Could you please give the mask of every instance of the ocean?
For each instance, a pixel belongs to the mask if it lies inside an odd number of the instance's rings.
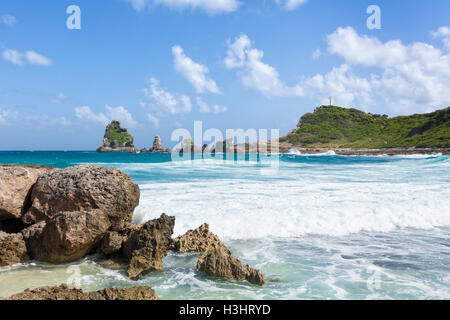
[[[51,265],[35,262],[0,269],[0,296],[8,296],[28,288],[65,283],[74,284],[87,291],[110,287],[151,286],[162,299],[450,299],[450,157],[438,155],[408,156],[339,156],[332,153],[313,155],[232,156],[225,159],[220,155],[203,159],[172,161],[169,154],[133,154],[82,152],[0,152],[0,163],[49,165],[63,167],[86,163],[93,163],[120,169],[132,177],[141,189],[140,205],[135,209],[134,222],[141,223],[159,217],[163,212],[176,217],[175,237],[206,222],[240,260],[262,271],[268,281],[262,288],[248,283],[209,278],[196,271],[197,255],[170,253],[164,263],[164,271],[150,273],[135,281],[129,280],[124,271],[106,269],[96,255],[65,265]]]

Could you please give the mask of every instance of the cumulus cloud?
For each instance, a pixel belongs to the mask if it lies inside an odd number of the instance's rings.
[[[227,13],[233,12],[237,10],[240,4],[239,0],[124,0],[131,4],[133,8],[137,11],[141,11],[147,8],[152,5],[162,5],[174,9],[181,10],[189,8],[192,9],[199,9],[205,11],[210,14],[214,14]]]
[[[179,46],[172,47],[172,51],[174,59],[174,64],[175,70],[182,74],[194,87],[197,93],[201,93],[208,92],[219,94],[220,90],[214,80],[205,76],[209,73],[209,69],[205,66],[195,62],[184,53],[183,49]]]
[[[2,14],[4,15],[0,15],[0,24],[4,24],[10,26],[14,25],[17,21],[17,20],[13,15],[9,14]]]
[[[67,96],[62,92],[60,92],[53,100],[52,98],[52,102],[56,104],[60,104],[67,100]]]
[[[2,55],[3,59],[16,65],[21,66],[27,64],[39,66],[50,66],[53,64],[51,60],[43,55],[34,51],[27,51],[24,53],[15,50],[9,49],[5,49]]]
[[[334,95],[335,101],[342,105],[375,106],[387,106],[394,114],[417,112],[424,112],[448,105],[448,89],[450,85],[450,55],[427,43],[417,42],[407,45],[398,40],[383,42],[377,38],[359,35],[352,27],[338,29],[328,37],[328,51],[344,59],[346,63],[325,74],[304,79],[303,88],[310,94],[320,96]],[[369,76],[358,76],[353,72],[353,67],[368,68]],[[440,34],[445,34],[446,30],[442,29]]]
[[[113,107],[106,105],[105,107],[106,111],[104,114],[103,112],[97,113],[93,112],[89,106],[74,107],[75,114],[78,119],[90,121],[98,123],[105,125],[113,120],[117,120],[122,122],[125,126],[130,127],[134,127],[138,124],[133,118],[130,112],[125,108],[123,106]]]
[[[175,95],[160,87],[159,81],[153,77],[149,81],[150,83],[149,87],[143,89],[145,96],[151,101],[149,102],[141,101],[141,105],[144,107],[151,107],[160,113],[174,115],[190,113],[192,109],[192,104],[189,96],[183,95]]]
[[[229,109],[225,106],[220,106],[216,104],[215,104],[211,106],[209,105],[199,97],[197,97],[197,104],[199,107],[199,111],[202,113],[216,113],[216,114],[225,112]]]
[[[309,0],[275,0],[276,3],[283,9],[287,11],[291,11],[296,9],[298,7],[307,2]]]
[[[443,26],[434,31],[432,31],[432,36],[435,38],[440,38],[447,49],[450,49],[450,27],[444,26]]]
[[[250,38],[244,34],[235,39],[234,43],[229,43],[228,48],[227,55],[224,60],[225,66],[229,69],[238,69],[240,70],[239,74],[242,82],[245,86],[258,90],[267,96],[300,96],[304,95],[302,89],[298,86],[291,87],[284,84],[280,79],[279,74],[275,68],[263,62],[264,52],[253,47]]]

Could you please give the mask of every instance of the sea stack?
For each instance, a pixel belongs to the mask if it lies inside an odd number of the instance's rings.
[[[168,151],[164,148],[164,147],[162,143],[161,138],[158,136],[156,136],[154,141],[153,146],[150,150],[150,152],[155,153],[163,153]]]
[[[106,128],[102,146],[97,149],[97,152],[119,152],[138,153],[134,146],[134,139],[132,135],[128,133],[127,129],[122,128],[120,121],[113,120]]]

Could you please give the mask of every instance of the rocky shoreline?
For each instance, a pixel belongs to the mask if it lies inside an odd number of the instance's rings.
[[[93,165],[83,165],[62,169],[34,166],[0,166],[0,180],[5,182],[0,187],[0,267],[29,262],[35,260],[55,264],[71,263],[91,254],[100,254],[105,263],[113,263],[123,269],[130,279],[137,279],[149,272],[163,269],[163,262],[169,250],[177,253],[194,252],[199,254],[197,270],[210,277],[218,277],[240,281],[244,280],[256,285],[264,285],[265,279],[261,272],[239,261],[218,237],[210,232],[208,224],[204,224],[198,228],[174,239],[172,237],[176,219],[163,213],[160,217],[140,225],[132,223],[133,211],[139,205],[140,189],[127,175],[116,169]],[[158,299],[152,290],[139,287],[124,289],[108,289],[94,293],[83,293],[80,289],[64,287],[45,287],[27,291],[9,298],[14,299],[75,300]]]

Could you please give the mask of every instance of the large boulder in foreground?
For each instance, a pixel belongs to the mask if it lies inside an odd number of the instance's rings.
[[[41,222],[30,227],[22,232],[26,241],[29,252],[33,259],[53,263],[63,263],[75,261],[87,255],[99,242],[106,233],[110,226],[109,220],[107,216],[103,211],[97,209],[89,211],[67,212],[61,213],[54,216],[49,220],[45,222]]]
[[[57,287],[43,287],[30,290],[28,289],[21,293],[17,294],[5,299],[0,298],[0,300],[159,300],[159,298],[151,288],[142,286],[138,287],[115,289],[106,289],[93,292],[85,293],[82,290],[74,288],[70,288],[66,285],[62,285]]]
[[[220,249],[230,254],[232,253],[228,249],[222,242],[217,235],[214,234],[209,231],[209,225],[206,223],[194,230],[188,230],[185,234],[174,239],[171,246],[171,250],[181,253],[194,252],[200,253],[212,251]]]
[[[197,266],[197,270],[206,273],[206,275],[213,277],[219,277],[237,280],[246,280],[252,284],[263,285],[265,281],[264,277],[260,271],[252,268],[247,265],[243,265],[240,261],[227,252],[219,249],[213,251],[204,253],[200,255]]]
[[[21,234],[8,234],[0,231],[0,267],[12,265],[28,261],[29,259],[25,242]]]
[[[51,169],[50,167],[32,166],[0,165],[0,220],[6,220],[20,218],[22,215],[31,188],[35,183],[39,176],[47,172]]]
[[[31,224],[47,220],[56,214],[62,212],[70,212],[96,209],[100,209],[107,214],[113,230],[120,230],[126,222],[131,221],[134,209],[139,203],[140,191],[138,186],[133,182],[129,176],[116,169],[95,165],[82,165],[63,169],[55,169],[39,177],[32,190],[31,197],[31,207],[23,217],[24,223]]]
[[[175,223],[175,217],[170,217],[163,213],[160,218],[149,221],[139,228],[131,232],[128,238],[123,244],[122,249],[122,253],[129,262],[129,265],[127,271],[128,275],[131,279],[135,279],[142,273],[154,270],[163,270],[163,261],[171,244],[171,236],[172,236]]]

